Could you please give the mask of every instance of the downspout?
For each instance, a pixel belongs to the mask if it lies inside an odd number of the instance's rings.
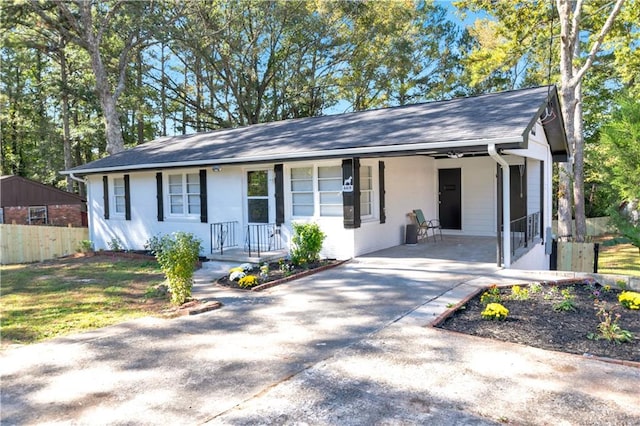
[[[92,243],[96,240],[93,234],[94,227],[92,224],[93,216],[91,211],[90,196],[90,186],[84,178],[80,178],[75,176],[73,172],[69,173],[69,177],[77,182],[85,184],[86,189],[87,193],[87,215],[89,235],[89,239]]]
[[[82,178],[79,178],[74,175],[74,173],[69,173],[69,176],[71,179],[81,183],[86,184],[86,180]]]
[[[499,155],[494,144],[492,143],[487,146],[488,154],[502,167],[503,175],[503,188],[502,192],[503,200],[502,204],[503,208],[503,230],[502,234],[503,238],[503,267],[507,269],[510,268],[511,262],[510,228],[510,172],[509,165],[504,158]]]

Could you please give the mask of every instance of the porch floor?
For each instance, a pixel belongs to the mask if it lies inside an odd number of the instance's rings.
[[[431,237],[427,240],[414,245],[400,245],[364,255],[359,257],[385,257],[397,259],[402,258],[438,259],[459,262],[464,262],[496,264],[496,237],[448,235],[444,234],[442,240],[434,241]],[[251,256],[245,251],[239,248],[224,249],[223,255],[218,252],[207,255],[207,259],[213,261],[258,263],[276,261],[286,257],[288,253],[286,249],[275,251],[260,252],[260,257],[254,251]]]
[[[435,242],[432,237],[415,245],[401,245],[382,250],[378,252],[365,255],[362,257],[373,256],[378,257],[382,256],[392,258],[414,258],[437,259],[465,262],[491,263],[495,265],[497,256],[496,249],[496,237],[447,235],[444,233],[442,241],[439,237]]]

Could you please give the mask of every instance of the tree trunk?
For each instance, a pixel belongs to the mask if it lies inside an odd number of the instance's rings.
[[[573,76],[573,61],[576,45],[576,34],[572,34],[575,29],[571,26],[572,11],[570,2],[559,0],[557,4],[561,31],[560,62],[561,86],[560,92],[562,113],[565,124],[566,135],[569,148],[569,162],[559,164],[558,170],[559,174],[558,199],[558,237],[560,241],[568,241],[572,236],[573,184],[572,180],[573,174],[572,162],[575,145],[575,112],[576,106],[575,89],[571,84]]]
[[[573,180],[574,211],[575,221],[575,242],[584,242],[586,235],[586,221],[585,210],[584,187],[584,142],[582,104],[582,90],[581,92],[582,83],[579,81],[575,89],[576,105],[574,114],[575,118],[575,147],[574,151]]]
[[[73,167],[70,136],[69,115],[69,105],[68,100],[69,96],[68,91],[68,80],[65,48],[66,43],[63,37],[61,37],[59,53],[61,78],[61,100],[63,128],[63,142],[64,164],[65,169],[68,170]],[[66,177],[66,191],[73,192],[73,181],[68,174]]]

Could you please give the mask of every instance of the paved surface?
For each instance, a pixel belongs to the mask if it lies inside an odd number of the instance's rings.
[[[639,399],[640,369],[608,364],[594,360],[476,338],[424,327],[428,322],[477,287],[495,282],[513,283],[519,276],[501,277],[490,262],[473,264],[438,260],[379,257],[372,254],[341,266],[258,293],[235,292],[210,285],[211,278],[220,273],[210,268],[199,271],[194,293],[198,298],[222,300],[224,308],[195,316],[168,320],[147,318],[33,345],[7,350],[1,354],[2,394],[1,424],[320,424],[345,425],[396,424],[493,424],[506,421],[518,424],[640,424]]]

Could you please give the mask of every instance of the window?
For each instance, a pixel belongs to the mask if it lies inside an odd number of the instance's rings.
[[[118,214],[124,215],[126,210],[125,185],[124,178],[114,178],[113,183],[114,199],[115,213]]]
[[[291,182],[292,204],[292,212],[293,216],[314,216],[314,204],[313,181],[313,171],[311,167],[306,168],[295,168],[291,169]]]
[[[343,213],[342,180],[342,170],[341,166],[321,166],[317,168],[313,167],[291,168],[291,175],[292,215],[300,217],[322,216],[323,217],[342,217]]]
[[[3,208],[0,208],[0,224],[3,224],[4,222],[4,215]]]
[[[372,170],[371,166],[360,166],[360,212],[362,217],[372,216],[372,204],[373,195],[372,174]]]
[[[320,216],[343,216],[342,199],[342,168],[339,166],[332,166],[330,167],[318,167],[318,186],[319,198]]]
[[[47,224],[47,210],[45,206],[37,206],[33,207],[29,207],[29,224],[36,225],[42,225]]]
[[[201,210],[200,205],[200,181],[198,172],[188,174],[172,174],[168,176],[168,190],[169,210],[171,215],[178,216],[191,216],[200,215]]]
[[[264,170],[257,171],[247,171],[247,193],[248,221],[251,223],[269,223],[269,210],[268,187],[268,171]]]

